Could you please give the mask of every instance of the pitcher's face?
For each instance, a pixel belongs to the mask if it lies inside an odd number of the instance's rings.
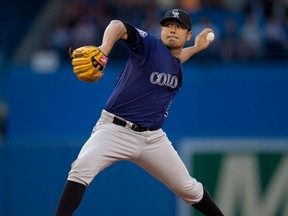
[[[173,49],[183,48],[187,41],[189,41],[192,35],[192,32],[187,29],[185,25],[180,22],[179,22],[176,20],[169,20],[162,26],[161,35],[161,39],[162,41],[168,48]]]

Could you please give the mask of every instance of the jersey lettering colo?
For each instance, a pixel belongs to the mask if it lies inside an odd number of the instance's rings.
[[[143,127],[155,129],[161,128],[168,114],[168,110],[176,94],[182,85],[182,69],[180,60],[174,57],[168,48],[163,43],[161,40],[146,32],[138,29],[126,23],[125,24],[126,28],[135,32],[135,42],[126,43],[130,50],[130,54],[126,64],[116,84],[115,88],[107,102],[105,108],[105,110]]]

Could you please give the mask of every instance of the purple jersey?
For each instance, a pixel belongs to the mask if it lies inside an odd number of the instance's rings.
[[[161,40],[148,33],[129,25],[128,24],[129,30],[133,30],[136,34],[135,42],[126,44],[130,50],[129,58],[116,84],[115,88],[107,102],[105,108],[105,110],[143,127],[156,129],[161,128],[167,116],[170,105],[174,97],[179,90],[182,84],[182,69],[180,60],[174,57],[168,48],[163,43]]]

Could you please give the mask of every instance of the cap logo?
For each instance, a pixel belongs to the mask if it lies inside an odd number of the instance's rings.
[[[178,18],[179,18],[179,13],[177,9],[175,9],[172,11],[173,17]]]

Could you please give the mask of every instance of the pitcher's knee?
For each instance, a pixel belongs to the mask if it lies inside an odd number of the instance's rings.
[[[71,169],[68,176],[68,180],[83,184],[87,186],[89,185],[95,176],[96,174],[95,168],[89,166],[91,166],[84,160],[78,159],[74,161],[71,166]]]
[[[203,190],[203,185],[195,179],[191,178],[192,179],[188,182],[179,187],[175,193],[184,201],[188,204],[193,204],[198,202],[202,199],[204,191]]]

